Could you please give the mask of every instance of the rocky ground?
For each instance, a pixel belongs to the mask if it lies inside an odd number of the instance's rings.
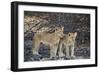
[[[41,55],[36,55],[32,53],[32,39],[28,39],[27,41],[27,38],[24,42],[24,61],[26,62],[31,61],[35,61],[48,60],[59,60],[59,57],[53,58],[51,59],[49,58],[50,54],[50,50],[47,46],[43,45],[39,48],[39,54]],[[87,48],[83,47],[85,48],[75,48],[75,51],[74,52],[76,57],[75,58],[71,58],[69,59],[65,57],[63,57],[61,58],[65,60],[76,59],[89,59],[90,57],[90,50],[91,49]]]

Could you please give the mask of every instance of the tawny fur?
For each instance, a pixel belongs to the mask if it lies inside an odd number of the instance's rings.
[[[33,54],[38,54],[39,46],[41,42],[44,44],[51,46],[50,47],[50,58],[55,57],[56,57],[57,50],[60,39],[63,35],[64,27],[58,27],[60,28],[56,28],[55,32],[51,33],[45,32],[36,32],[33,38]]]
[[[67,35],[66,33],[64,37],[60,39],[59,50],[59,57],[65,56],[64,55],[64,53],[62,51],[62,46],[64,43],[65,48],[66,47],[65,51],[66,55],[67,58],[74,57],[76,57],[74,55],[75,41],[77,34],[77,32],[73,33],[69,32]],[[71,50],[71,54],[70,56],[69,49]]]

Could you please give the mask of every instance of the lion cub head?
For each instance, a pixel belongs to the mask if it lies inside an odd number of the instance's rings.
[[[72,33],[74,32],[69,32],[67,35],[67,39],[70,41],[75,41],[77,34],[77,32]]]
[[[64,27],[62,26],[60,27],[55,27],[55,35],[60,36],[58,37],[63,37],[64,33],[63,35]]]

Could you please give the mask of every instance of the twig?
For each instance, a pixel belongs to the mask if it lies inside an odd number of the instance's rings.
[[[28,28],[30,29],[23,33],[25,34],[31,30],[31,29],[39,24],[41,24],[39,23],[43,21],[41,21],[35,24],[35,25],[30,28]]]

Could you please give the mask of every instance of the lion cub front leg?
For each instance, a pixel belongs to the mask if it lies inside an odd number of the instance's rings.
[[[51,46],[50,49],[50,56],[51,60],[52,58],[56,58],[57,48],[57,46]]]
[[[74,45],[72,45],[71,48],[71,57],[75,58],[74,51]]]
[[[59,44],[59,51],[58,52],[59,58],[61,58],[65,55],[64,54],[62,50],[62,44],[63,43]]]

